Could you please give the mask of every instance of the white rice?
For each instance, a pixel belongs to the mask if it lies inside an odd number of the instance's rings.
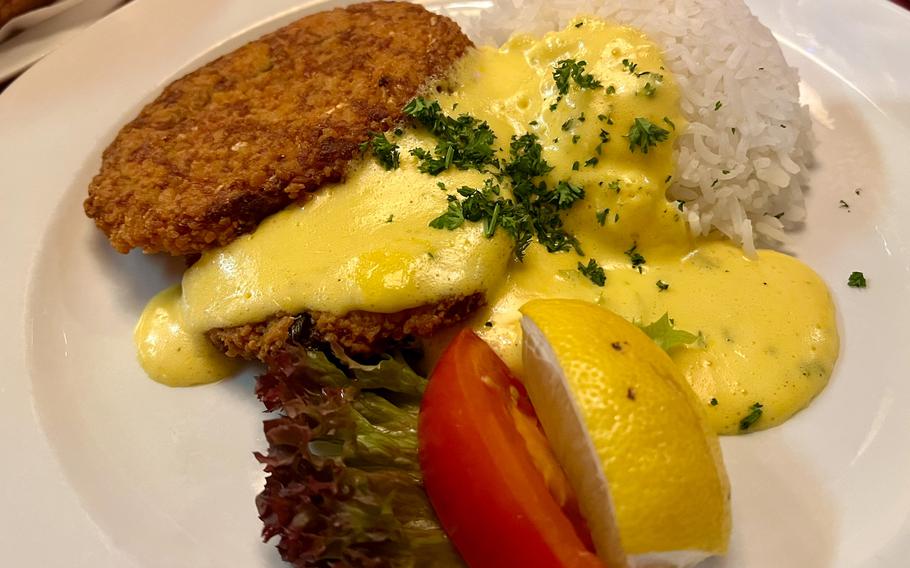
[[[693,233],[704,235],[717,228],[752,253],[756,242],[780,243],[785,240],[784,230],[805,219],[804,192],[813,143],[808,109],[799,104],[798,73],[786,63],[778,43],[741,0],[498,0],[492,8],[473,18],[457,12],[452,14],[477,44],[500,44],[516,31],[540,34],[565,27],[577,15],[592,15],[640,29],[663,48],[665,61],[680,85],[682,111],[690,125],[679,138],[676,179],[667,196],[671,199],[685,201],[684,210]]]

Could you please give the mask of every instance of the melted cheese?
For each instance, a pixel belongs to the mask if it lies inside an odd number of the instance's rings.
[[[532,243],[522,263],[512,259],[512,242],[502,229],[487,240],[479,223],[468,223],[454,231],[432,229],[427,224],[446,209],[449,194],[461,186],[482,187],[486,174],[452,169],[435,178],[419,172],[409,151],[417,146],[431,150],[436,143],[423,130],[409,131],[393,140],[401,146],[401,169],[389,172],[370,159],[356,166],[344,183],[324,188],[311,200],[269,218],[253,233],[205,254],[184,276],[182,298],[171,292],[150,304],[136,334],[145,369],[158,381],[188,367],[191,357],[200,367],[182,374],[198,382],[221,376],[218,358],[201,343],[204,330],[260,321],[274,314],[318,310],[343,314],[355,309],[389,313],[475,292],[485,292],[489,305],[470,322],[521,375],[519,308],[528,299],[543,297],[579,298],[599,303],[632,320],[648,323],[668,312],[680,329],[701,333],[703,342],[670,352],[705,406],[716,431],[734,434],[754,403],[761,402],[765,414],[751,429],[764,428],[783,421],[804,406],[825,386],[837,356],[838,342],[833,306],[824,283],[807,266],[786,255],[763,250],[752,260],[731,243],[715,239],[692,240],[676,206],[664,197],[674,169],[673,147],[677,130],[684,127],[676,81],[664,67],[659,49],[638,31],[584,18],[565,30],[536,39],[519,35],[499,49],[481,48],[465,57],[437,97],[445,113],[467,113],[491,124],[501,147],[499,157],[507,159],[509,138],[533,132],[543,145],[543,158],[554,167],[545,180],[552,186],[562,179],[584,187],[586,196],[566,214],[566,227],[578,238],[584,253],[551,253]],[[586,71],[603,83],[601,89],[579,89],[574,83],[559,101],[552,69],[562,59],[586,60]],[[650,147],[648,153],[630,151],[627,135],[636,118],[644,118],[668,131],[668,139]],[[607,272],[606,286],[596,286],[576,269],[593,257]],[[633,246],[647,261],[637,270],[626,252]],[[430,352],[444,344],[445,333],[430,343]],[[670,285],[664,292],[656,286],[658,279]]]

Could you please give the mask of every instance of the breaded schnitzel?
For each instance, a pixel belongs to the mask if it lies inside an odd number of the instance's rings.
[[[104,153],[100,171],[91,182],[84,209],[121,253],[137,247],[149,253],[192,254],[230,242],[238,235],[251,231],[261,220],[324,184],[341,179],[347,166],[370,131],[386,130],[402,118],[401,109],[429,79],[442,73],[472,44],[453,21],[413,4],[398,2],[372,2],[310,15],[214,61],[172,83],[132,121],[125,126]]]
[[[467,296],[442,299],[437,303],[388,314],[363,311],[354,311],[342,316],[326,312],[313,312],[296,315],[277,315],[264,322],[212,330],[207,335],[214,345],[228,356],[259,360],[267,363],[291,344],[306,345],[312,342],[336,344],[352,355],[375,354],[407,342],[411,339],[429,336],[440,329],[464,320],[475,310],[484,305],[485,299],[481,292]]]

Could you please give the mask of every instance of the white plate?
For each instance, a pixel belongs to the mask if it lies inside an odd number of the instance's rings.
[[[34,63],[121,4],[125,0],[80,0],[68,2],[64,1],[25,14],[8,23],[0,32],[0,82],[16,75]],[[6,37],[13,26],[22,27],[23,31],[11,37]]]
[[[252,395],[251,375],[198,389],[172,390],[146,380],[134,360],[130,333],[142,305],[155,291],[176,278],[180,267],[155,258],[116,255],[80,210],[86,184],[98,168],[100,152],[122,124],[174,77],[306,12],[337,3],[291,0],[162,0],[133,2],[37,65],[0,96],[0,234],[7,243],[0,272],[0,357],[5,367],[0,386],[0,564],[10,566],[168,567],[281,566],[271,545],[260,544],[254,500],[263,477],[250,452],[263,447],[260,406]],[[734,535],[730,557],[713,567],[907,567],[910,556],[910,354],[910,164],[906,150],[910,137],[910,15],[886,2],[815,0],[756,0],[750,4],[783,41],[788,59],[801,69],[820,141],[807,227],[792,248],[828,281],[838,306],[844,349],[830,386],[808,409],[777,429],[722,441],[734,491]],[[845,279],[852,270],[864,270],[871,284],[867,290],[848,289]],[[850,213],[838,207],[840,198],[851,203]],[[464,10],[482,7],[483,3],[461,4]]]
[[[0,42],[17,32],[30,28],[81,3],[84,0],[57,0],[45,6],[30,10],[11,19],[5,24],[0,27]]]

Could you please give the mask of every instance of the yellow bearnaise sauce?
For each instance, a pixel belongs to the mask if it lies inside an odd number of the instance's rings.
[[[509,138],[530,132],[537,135],[552,171],[545,177],[549,185],[565,179],[585,188],[585,198],[575,203],[566,216],[566,227],[577,237],[584,252],[550,253],[534,242],[520,263],[513,258],[511,239],[501,230],[487,239],[479,223],[467,223],[453,231],[429,228],[428,223],[446,209],[448,196],[461,186],[482,187],[486,174],[452,168],[435,178],[419,172],[411,148],[432,149],[435,144],[427,132],[412,129],[392,138],[401,148],[401,168],[388,172],[373,160],[363,160],[343,183],[324,188],[310,201],[272,216],[253,233],[206,254],[184,274],[182,290],[154,299],[143,315],[136,333],[141,363],[153,379],[162,380],[159,369],[171,369],[163,382],[177,384],[215,380],[231,372],[221,358],[198,343],[205,330],[259,321],[279,312],[367,310],[388,313],[474,292],[485,292],[488,305],[469,322],[521,376],[519,306],[536,297],[578,298],[594,302],[645,325],[668,313],[678,328],[702,335],[700,342],[672,349],[670,353],[703,403],[711,423],[719,433],[738,433],[740,422],[758,402],[764,412],[749,431],[777,425],[808,404],[825,386],[839,352],[833,305],[825,285],[812,270],[794,258],[772,251],[759,251],[756,258],[748,258],[739,247],[719,237],[693,240],[677,205],[664,196],[673,176],[675,132],[686,127],[679,108],[679,91],[656,46],[637,30],[583,17],[565,29],[537,39],[518,35],[500,48],[480,48],[465,56],[437,98],[446,113],[467,113],[490,124],[507,159]],[[586,60],[586,71],[603,83],[600,89],[580,89],[573,83],[558,103],[552,69],[562,59]],[[637,117],[668,130],[667,139],[642,152],[625,138]],[[597,287],[576,268],[593,258],[606,270],[606,285]],[[427,347],[431,354],[445,342],[444,333]],[[150,349],[147,337],[170,335]],[[639,253],[645,262],[633,268],[631,253]]]

